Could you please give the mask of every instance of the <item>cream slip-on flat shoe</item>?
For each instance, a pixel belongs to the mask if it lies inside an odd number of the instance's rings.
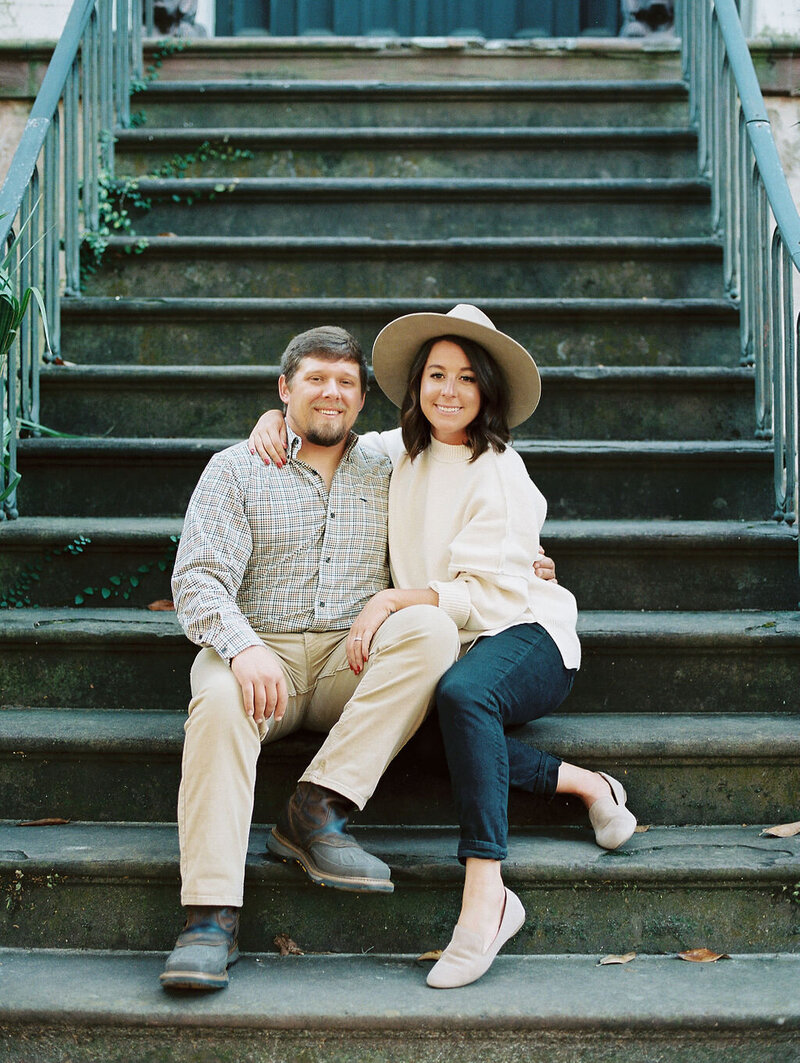
[[[632,836],[637,824],[636,818],[626,807],[627,794],[624,788],[617,780],[603,772],[597,772],[609,785],[611,792],[609,796],[601,798],[594,802],[589,809],[589,818],[595,833],[596,841],[600,847],[610,850],[616,849]]]
[[[451,941],[427,976],[427,985],[436,988],[456,988],[472,983],[486,973],[500,949],[524,925],[525,911],[518,897],[506,888],[506,899],[500,926],[494,940],[485,949],[481,936],[456,925]]]

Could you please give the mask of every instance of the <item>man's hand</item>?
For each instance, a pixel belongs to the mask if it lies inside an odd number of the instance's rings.
[[[283,670],[275,656],[264,646],[251,646],[237,654],[231,661],[231,669],[241,687],[246,714],[252,718],[257,725],[272,717],[277,721],[283,718],[287,705],[287,688]]]
[[[279,410],[269,410],[260,417],[248,439],[248,444],[251,454],[257,454],[267,466],[272,462],[280,468],[286,463],[288,441],[284,416]]]
[[[555,583],[558,583],[555,572],[555,562],[545,554],[543,547],[539,546],[541,556],[534,564],[534,572],[537,577],[544,580],[551,580]]]

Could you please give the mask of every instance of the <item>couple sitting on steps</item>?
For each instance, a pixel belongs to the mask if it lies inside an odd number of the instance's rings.
[[[529,353],[473,306],[460,304],[447,314],[410,314],[387,324],[373,346],[373,367],[379,387],[401,410],[401,429],[357,437],[351,430],[365,399],[368,369],[357,341],[339,327],[314,328],[292,339],[282,357],[279,392],[286,411],[265,413],[250,439],[212,457],[189,504],[172,580],[177,614],[189,638],[203,647],[193,664],[178,810],[184,926],[160,980],[166,989],[221,989],[238,954],[237,933],[260,747],[302,727],[327,734],[267,839],[271,854],[299,863],[313,882],[344,890],[392,892],[389,866],[360,847],[346,828],[350,813],[365,806],[390,762],[436,705],[461,829],[457,856],[466,868],[461,911],[451,941],[426,979],[435,988],[468,985],[487,971],[499,950],[524,924],[523,904],[502,882],[501,866],[507,854],[507,789],[513,785],[542,798],[574,793],[584,800],[599,846],[615,849],[630,837],[636,824],[621,784],[608,775],[579,768],[519,741],[505,731],[554,711],[569,693],[580,661],[575,598],[555,580],[552,562],[540,557],[539,536],[547,505],[510,443],[510,429],[530,417],[540,398],[539,374]]]

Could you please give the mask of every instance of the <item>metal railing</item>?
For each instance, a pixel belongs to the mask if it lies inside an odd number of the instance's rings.
[[[800,221],[773,138],[765,105],[734,0],[679,0],[676,26],[680,33],[684,77],[689,86],[691,117],[698,130],[700,170],[711,181],[713,225],[723,241],[725,282],[728,293],[740,301],[741,361],[755,367],[756,397],[755,426],[757,437],[774,440],[775,518],[798,527],[800,516],[798,496],[798,353],[800,349]]]
[[[96,231],[99,226],[99,181],[102,173],[114,173],[114,127],[130,125],[130,98],[132,85],[143,76],[142,51],[143,27],[153,30],[153,0],[75,0],[50,62],[0,195],[0,249],[12,248],[16,233],[22,233],[14,248],[14,287],[22,292],[31,285],[42,290],[52,346],[47,352],[42,331],[33,315],[26,316],[3,371],[0,395],[4,452],[0,470],[0,498],[17,479],[17,442],[19,422],[39,423],[39,370],[43,360],[57,360],[60,355],[60,295],[78,294],[80,287],[80,245],[84,231]],[[10,492],[0,508],[0,520],[17,517],[16,490]]]

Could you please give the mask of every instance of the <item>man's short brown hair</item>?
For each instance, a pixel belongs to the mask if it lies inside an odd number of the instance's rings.
[[[316,357],[331,361],[351,361],[358,364],[362,395],[366,394],[368,385],[368,369],[364,354],[358,341],[348,331],[336,326],[321,326],[298,334],[288,344],[281,358],[281,371],[288,385],[297,372],[303,359],[309,357]]]

